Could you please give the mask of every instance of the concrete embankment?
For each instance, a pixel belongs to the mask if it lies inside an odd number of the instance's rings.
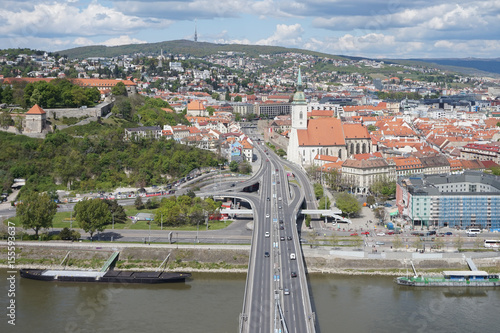
[[[42,242],[19,242],[15,244],[16,252],[15,268],[31,267],[36,268],[61,268],[60,263],[70,250],[70,254],[64,265],[71,268],[94,269],[100,268],[113,251],[121,251],[117,265],[118,269],[156,270],[170,252],[170,257],[167,263],[167,270],[222,272],[232,272],[243,273],[247,271],[250,248],[248,245],[212,245],[156,244],[96,243]],[[468,269],[463,253],[454,252],[438,253],[395,252],[367,253],[363,251],[341,250],[322,248],[311,249],[304,246],[305,263],[309,273],[348,274],[387,275],[400,275],[411,269],[410,261],[412,261],[420,272],[438,272],[442,270],[457,270]],[[465,253],[466,257],[471,257],[479,268],[492,272],[500,272],[500,257],[498,252],[486,252],[484,253]],[[0,267],[7,267],[7,242],[0,242]]]

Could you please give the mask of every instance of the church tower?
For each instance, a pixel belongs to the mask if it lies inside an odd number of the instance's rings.
[[[288,160],[302,166],[302,161],[303,159],[299,151],[299,144],[298,131],[307,130],[307,102],[304,94],[302,90],[302,85],[301,72],[299,67],[297,86],[297,90],[293,97],[291,114],[291,118],[292,122],[289,137],[289,141],[287,149],[287,158]]]
[[[307,129],[307,102],[304,94],[302,90],[302,85],[301,72],[299,67],[297,85],[297,90],[293,96],[292,107],[292,129]]]

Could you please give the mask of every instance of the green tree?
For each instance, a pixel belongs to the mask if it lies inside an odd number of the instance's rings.
[[[16,206],[16,214],[19,218],[21,225],[26,229],[33,229],[35,232],[35,236],[38,237],[39,230],[43,228],[48,228],[52,226],[54,217],[57,210],[57,204],[53,201],[52,201],[47,193],[40,194],[35,192],[31,192],[23,196],[21,203]]]
[[[112,222],[111,220],[112,224],[114,219],[114,223],[122,223],[122,224],[127,222],[127,216],[124,207],[118,204],[118,202],[116,199],[112,200],[106,199],[107,200],[103,200],[107,205],[112,217]]]
[[[140,210],[144,209],[144,204],[141,197],[139,196],[137,196],[134,202],[134,207],[135,205],[136,209]]]
[[[7,110],[4,110],[4,111],[0,113],[0,127],[6,129],[10,126],[14,126],[14,122],[10,114]]]
[[[206,108],[207,113],[208,111],[209,116],[213,116],[213,115],[215,111],[215,109],[213,107],[209,106]]]
[[[326,185],[330,188],[335,191],[338,191],[341,185],[341,175],[337,169],[331,169],[331,170],[327,172],[323,172],[323,178],[326,183]]]
[[[361,246],[364,242],[362,238],[360,236],[357,236],[353,237],[352,241],[351,241],[355,247],[361,247]]]
[[[383,178],[373,183],[370,189],[372,193],[374,193],[378,198],[379,196],[382,200],[380,201],[385,201],[384,198],[390,197],[394,197],[396,192],[396,181],[393,181],[386,178]]]
[[[305,218],[305,223],[306,227],[310,228],[311,226],[311,217],[310,215],[306,215]]]
[[[331,205],[330,199],[326,196],[322,197],[321,197],[318,203],[318,208],[321,209],[329,209]]]
[[[338,193],[335,197],[336,201],[336,205],[341,211],[349,216],[359,213],[361,209],[361,206],[355,196],[346,192],[340,192],[342,193]]]
[[[79,201],[74,207],[75,215],[75,219],[79,225],[84,231],[89,233],[92,241],[93,234],[97,231],[104,231],[106,224],[112,223],[112,215],[110,211],[107,203],[97,198],[95,199]]]
[[[367,198],[366,202],[368,206],[371,206],[375,204],[376,202],[375,197],[373,195],[369,195],[368,197],[367,195]]]
[[[127,92],[125,84],[122,82],[118,82],[113,88],[112,86],[111,93],[115,96],[127,96]]]
[[[313,186],[314,191],[316,199],[322,198],[324,194],[323,187],[322,185],[318,183],[314,183]]]
[[[367,126],[368,131],[370,132],[378,130],[378,129],[377,127],[373,125],[368,125],[370,126]]]
[[[234,102],[242,102],[242,97],[241,96],[237,96],[234,98]]]
[[[236,161],[231,161],[229,165],[230,171],[233,172],[237,172],[238,170],[239,165],[238,164]]]
[[[387,215],[385,210],[384,207],[378,207],[374,209],[373,210],[374,214],[377,219],[381,222],[383,222],[385,220],[386,216]]]

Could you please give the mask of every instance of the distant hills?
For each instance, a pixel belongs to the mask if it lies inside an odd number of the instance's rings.
[[[256,57],[260,54],[274,54],[290,52],[300,53],[324,57],[343,58],[323,53],[299,49],[274,46],[251,45],[233,44],[219,44],[203,42],[196,42],[188,40],[174,40],[155,43],[133,44],[109,47],[105,46],[87,46],[58,51],[59,54],[68,56],[71,59],[77,58],[98,57],[114,57],[126,54],[131,55],[138,53],[153,54],[160,54],[161,49],[166,54],[182,54],[200,57],[206,56],[220,52],[244,52],[246,56]]]
[[[191,55],[197,57],[201,57],[211,55],[220,52],[244,52],[246,56],[253,57],[257,57],[262,54],[275,54],[291,52],[318,56],[321,57],[330,57],[336,59],[350,59],[357,60],[369,58],[346,56],[339,56],[317,52],[294,48],[290,48],[275,46],[249,45],[235,44],[219,44],[204,42],[196,42],[188,40],[176,40],[155,43],[133,44],[110,47],[98,45],[81,47],[58,51],[59,54],[68,56],[70,59],[94,57],[114,57],[127,54],[132,55],[138,53],[159,55],[161,50],[166,54],[178,54]],[[500,76],[500,58],[492,59],[468,58],[455,59],[451,58],[435,58],[431,59],[383,59],[384,61],[410,65],[426,65],[436,67],[445,71],[457,72],[468,75],[495,76]]]

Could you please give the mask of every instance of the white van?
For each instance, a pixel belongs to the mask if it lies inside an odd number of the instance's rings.
[[[481,229],[473,228],[469,228],[471,229],[467,229],[466,232],[468,237],[475,237],[479,234],[481,233]]]
[[[296,257],[295,253],[290,253],[290,260],[295,260],[296,258]]]

